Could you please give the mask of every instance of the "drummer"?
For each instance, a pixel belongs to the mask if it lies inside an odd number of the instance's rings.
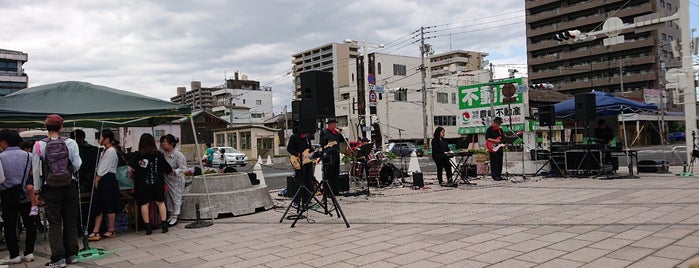
[[[367,163],[372,157],[374,155],[371,155],[371,150],[367,150],[367,145],[371,143],[370,142],[368,138],[364,137],[360,139],[360,143],[355,147],[354,146],[353,150],[356,156],[356,161],[362,163],[362,164],[364,168],[364,173],[368,172]]]

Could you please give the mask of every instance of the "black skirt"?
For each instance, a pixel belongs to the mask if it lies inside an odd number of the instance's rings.
[[[93,215],[97,215],[101,213],[109,214],[110,213],[115,213],[119,211],[121,207],[121,202],[117,179],[115,173],[107,173],[99,180],[98,187],[95,191],[95,194],[93,198]]]

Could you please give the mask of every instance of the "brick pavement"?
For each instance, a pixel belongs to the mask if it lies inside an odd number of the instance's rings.
[[[683,178],[668,174],[644,174],[641,179],[596,180],[590,179],[538,179],[520,183],[496,182],[487,179],[475,181],[480,184],[475,187],[445,188],[430,184],[432,189],[412,190],[406,187],[372,191],[379,194],[369,197],[342,197],[340,203],[352,228],[346,228],[340,219],[312,212],[294,228],[289,228],[291,221],[278,222],[289,199],[274,196],[278,209],[240,217],[220,219],[212,227],[192,230],[184,229],[184,223],[175,227],[167,234],[155,233],[151,236],[133,232],[119,234],[118,238],[96,242],[92,246],[106,248],[114,252],[111,256],[78,265],[85,267],[421,267],[687,267],[690,260],[699,257],[699,178]],[[36,252],[40,258],[36,262],[17,266],[36,267],[44,263],[49,244],[40,237]],[[434,176],[428,176],[427,182],[434,182]]]

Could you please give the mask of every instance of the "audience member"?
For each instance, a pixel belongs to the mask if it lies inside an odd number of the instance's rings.
[[[162,153],[157,150],[154,137],[151,134],[145,133],[140,136],[138,151],[129,159],[129,165],[134,171],[134,176],[135,195],[137,202],[140,207],[142,217],[146,227],[146,235],[152,235],[152,227],[149,221],[149,203],[155,201],[158,208],[160,219],[166,223],[166,213],[164,187],[164,176],[173,172],[172,168],[164,157]],[[168,232],[168,224],[162,224],[162,233]]]
[[[184,173],[187,169],[185,156],[175,147],[180,140],[171,134],[168,134],[160,138],[161,146],[163,149],[165,158],[174,171],[175,172],[166,175],[165,182],[168,186],[168,190],[166,196],[166,205],[169,216],[167,223],[170,227],[176,225],[182,203],[182,195],[185,185]]]
[[[113,145],[115,140],[113,131],[106,129],[101,132],[100,143],[105,148],[98,163],[97,173],[94,179],[94,189],[92,197],[93,207],[92,213],[95,213],[95,219],[93,231],[87,238],[91,241],[97,241],[103,238],[112,238],[116,237],[115,226],[116,213],[119,209],[120,205],[120,195],[116,175],[116,171],[118,163],[118,156],[116,150]],[[100,230],[104,214],[107,214],[108,227],[107,232],[100,235]]]

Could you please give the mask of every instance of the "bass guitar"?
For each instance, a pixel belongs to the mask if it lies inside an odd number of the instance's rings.
[[[295,155],[291,155],[289,159],[290,162],[292,166],[295,170],[300,170],[301,166],[312,162],[315,161],[314,153],[311,153],[309,149],[305,149],[301,154],[300,156]],[[329,142],[324,148],[332,147],[333,146],[337,144],[337,143],[338,142],[334,141],[333,142]]]

